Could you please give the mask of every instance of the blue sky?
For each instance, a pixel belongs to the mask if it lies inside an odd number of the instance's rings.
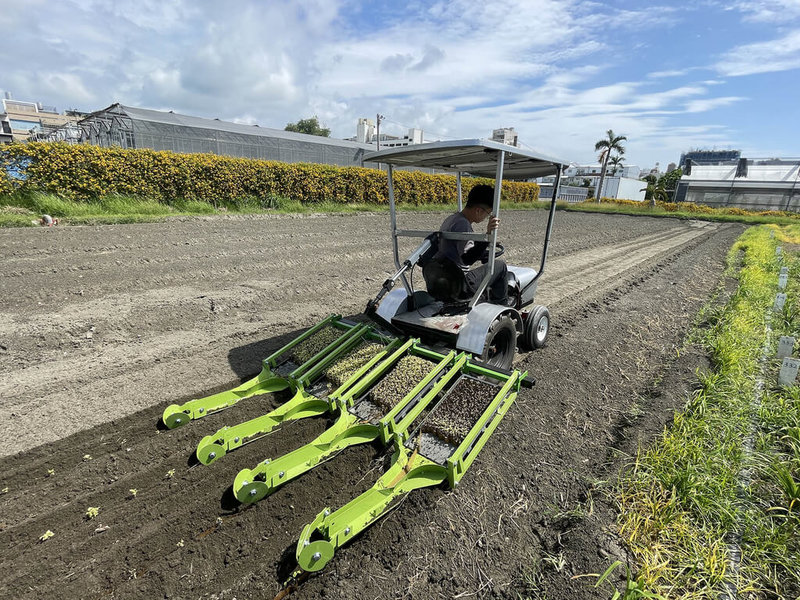
[[[686,0],[661,4],[629,1],[541,0],[362,1],[350,0],[242,0],[224,3],[207,0],[0,0],[0,26],[7,36],[0,50],[0,87],[16,99],[90,111],[118,103],[281,128],[285,123],[316,114],[336,138],[353,136],[358,118],[385,114],[384,131],[401,135],[411,126],[423,128],[427,140],[489,136],[495,127],[516,127],[523,145],[579,163],[595,161],[594,144],[609,128],[628,137],[626,162],[644,167],[677,161],[681,152],[696,148],[740,149],[747,157],[800,156],[800,0]]]

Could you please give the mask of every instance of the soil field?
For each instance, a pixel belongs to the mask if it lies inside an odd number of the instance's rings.
[[[338,216],[275,216],[198,218],[137,225],[0,230],[0,458],[0,598],[273,598],[293,566],[294,547],[301,528],[326,506],[338,507],[371,486],[386,466],[386,453],[376,445],[355,447],[288,484],[258,504],[242,510],[231,498],[230,486],[239,469],[294,449],[322,432],[329,423],[323,417],[296,422],[205,467],[189,459],[200,437],[263,413],[286,397],[261,396],[172,432],[156,427],[163,407],[230,387],[260,370],[260,360],[307,327],[333,312],[356,318],[394,268],[388,238],[388,214]],[[294,594],[299,598],[512,598],[546,592],[548,598],[607,597],[574,575],[601,571],[626,554],[614,535],[614,515],[597,482],[612,479],[639,441],[652,438],[669,420],[705,358],[690,347],[677,353],[697,313],[722,282],[725,254],[743,229],[737,225],[558,212],[550,252],[537,301],[550,307],[554,327],[547,348],[517,357],[517,367],[528,370],[538,383],[523,392],[458,488],[414,491],[381,521],[340,551],[324,571],[306,580]],[[505,212],[500,234],[510,264],[538,266],[546,212]],[[401,214],[402,228],[437,228],[445,214]],[[85,516],[88,507],[100,507],[94,520]],[[45,542],[37,541],[48,529],[55,534]]]

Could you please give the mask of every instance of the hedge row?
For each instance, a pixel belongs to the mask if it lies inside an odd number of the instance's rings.
[[[308,203],[331,201],[339,203],[388,203],[387,173],[375,169],[299,163],[288,163],[204,154],[184,154],[146,149],[131,150],[61,143],[33,142],[6,146],[0,153],[0,195],[19,190],[35,190],[57,194],[68,199],[88,202],[113,194],[150,198],[169,203],[176,199],[205,201],[214,204],[245,198],[268,199],[276,197],[288,198]],[[454,203],[456,196],[455,176],[399,171],[394,175],[397,202],[417,204]],[[503,182],[503,201],[514,203],[538,201],[539,187],[536,183]],[[464,178],[462,182],[464,195],[477,183],[494,183],[488,179]]]

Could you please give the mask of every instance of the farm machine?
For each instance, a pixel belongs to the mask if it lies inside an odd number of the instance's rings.
[[[296,550],[298,573],[318,572],[333,558],[335,551],[383,516],[401,497],[418,488],[441,485],[456,487],[515,400],[522,386],[533,385],[528,373],[513,368],[515,348],[534,349],[545,345],[551,319],[547,308],[533,303],[538,281],[544,270],[555,211],[555,192],[551,201],[539,268],[508,266],[509,305],[491,304],[484,294],[496,260],[503,252],[496,233],[455,233],[399,229],[393,177],[395,168],[425,168],[456,173],[457,205],[462,210],[462,174],[495,178],[492,214],[499,216],[503,180],[556,175],[556,189],[564,162],[484,139],[424,144],[366,154],[364,161],[388,166],[388,186],[393,253],[396,270],[366,307],[366,318],[359,323],[334,314],[318,323],[263,360],[261,373],[235,388],[164,409],[163,422],[170,430],[232,407],[249,398],[278,392],[286,399],[266,415],[222,428],[200,440],[195,453],[200,463],[210,466],[241,446],[270,434],[289,421],[328,414],[331,425],[315,439],[281,457],[268,457],[233,476],[233,495],[244,505],[266,500],[276,489],[353,445],[378,443],[392,455],[387,469],[371,488],[338,509],[324,507],[300,534]],[[485,260],[490,269],[474,294],[465,295],[457,274],[435,271],[425,274],[426,290],[414,290],[408,276],[413,269],[429,262],[442,238],[488,242]],[[407,259],[401,260],[398,240],[406,236],[423,240]]]

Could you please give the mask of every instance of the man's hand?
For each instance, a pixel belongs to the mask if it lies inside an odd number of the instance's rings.
[[[487,225],[487,234],[489,234],[493,231],[499,229],[500,219],[491,215]]]

